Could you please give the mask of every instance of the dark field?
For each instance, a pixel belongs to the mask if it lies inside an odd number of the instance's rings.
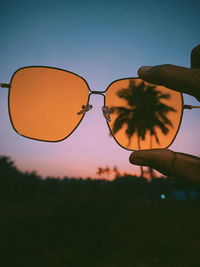
[[[153,266],[164,267],[200,267],[200,190],[198,185],[189,184],[170,178],[155,179],[149,182],[142,178],[137,178],[133,176],[126,176],[117,178],[112,182],[102,180],[52,179],[43,180],[35,174],[22,173],[16,169],[12,162],[8,158],[0,157],[0,164],[0,266],[41,267],[149,267]],[[179,200],[174,191],[179,190],[185,195],[184,200]],[[166,199],[161,199],[161,194],[166,195]]]

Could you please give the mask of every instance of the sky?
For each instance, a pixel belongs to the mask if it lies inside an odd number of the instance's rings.
[[[85,78],[90,86],[91,90],[102,91],[115,79],[130,77],[136,77],[138,67],[145,65],[157,65],[166,63],[190,67],[190,53],[192,48],[200,43],[200,37],[199,33],[200,23],[199,11],[200,7],[200,1],[132,1],[127,0],[119,1],[86,1],[36,0],[32,1],[26,0],[13,1],[0,0],[0,7],[1,12],[0,21],[1,34],[0,51],[0,82],[9,83],[13,73],[20,67],[35,65],[50,66],[60,68],[74,72]],[[13,129],[10,122],[8,112],[8,89],[3,87],[0,91],[0,155],[10,156],[20,170],[27,171],[34,171],[43,176],[93,177],[97,177],[96,172],[98,167],[117,166],[120,171],[132,174],[139,173],[139,167],[134,166],[129,163],[130,152],[122,148],[109,135],[109,130],[101,111],[103,104],[103,97],[99,95],[92,95],[90,99],[93,109],[88,112],[77,129],[68,139],[58,143],[48,143],[27,139],[17,134]],[[199,156],[200,152],[199,136],[200,132],[199,121],[199,110],[185,110],[180,130],[170,149]],[[194,105],[199,103],[192,97],[184,95],[184,103]]]

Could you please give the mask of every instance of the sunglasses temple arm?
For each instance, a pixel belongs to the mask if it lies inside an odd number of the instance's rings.
[[[183,105],[183,109],[189,109],[190,110],[196,108],[200,108],[200,106],[196,106],[188,105]]]
[[[10,88],[10,84],[2,83],[0,83],[0,87],[5,88]]]

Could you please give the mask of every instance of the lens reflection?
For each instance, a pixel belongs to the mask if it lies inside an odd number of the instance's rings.
[[[163,86],[159,86],[148,83],[140,79],[137,78],[133,79],[125,79],[116,81],[110,85],[107,91],[105,103],[110,109],[111,115],[110,113],[111,120],[108,124],[112,134],[117,142],[123,147],[127,149],[134,150],[158,148],[166,148],[172,143],[178,131],[182,115],[182,95]]]
[[[83,116],[76,113],[82,109],[82,105],[86,105],[88,100],[88,87],[85,81],[80,77],[72,73],[65,71],[52,68],[42,67],[28,67],[18,70],[15,74],[12,80],[9,96],[9,106],[11,121],[16,131],[22,135],[34,139],[46,141],[58,141],[63,139],[69,135],[77,126]]]

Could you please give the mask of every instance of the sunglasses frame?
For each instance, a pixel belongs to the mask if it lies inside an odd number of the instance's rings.
[[[74,129],[66,136],[62,139],[54,141],[44,140],[33,138],[20,134],[16,129],[13,123],[10,108],[10,96],[12,88],[12,83],[13,79],[17,72],[24,69],[33,68],[45,68],[57,70],[61,71],[75,75],[80,78],[84,81],[88,88],[88,92],[87,105],[89,105],[90,97],[93,94],[102,95],[104,98],[104,107],[106,103],[106,93],[110,86],[115,82],[130,79],[138,79],[142,80],[141,78],[137,77],[130,77],[118,79],[111,82],[104,91],[92,91],[90,88],[88,83],[85,78],[73,72],[60,68],[48,66],[34,65],[32,66],[27,66],[19,68],[13,73],[9,84],[1,83],[0,86],[2,87],[9,88],[8,97],[8,109],[10,121],[13,129],[19,135],[32,140],[35,140],[43,142],[55,143],[60,142],[68,138],[78,127],[82,121],[84,117],[86,112],[84,112],[78,123]],[[174,141],[180,129],[180,128],[182,121],[183,115],[183,111],[185,108],[190,109],[193,107],[185,104],[184,106],[183,95],[181,92],[177,92],[180,94],[182,106],[180,119],[179,122],[176,133],[174,137],[168,146],[162,148],[167,148],[171,146],[171,145]],[[130,149],[121,145],[117,140],[113,134],[108,122],[106,121],[107,124],[111,134],[114,139],[119,146],[129,151],[135,151],[137,150]]]

